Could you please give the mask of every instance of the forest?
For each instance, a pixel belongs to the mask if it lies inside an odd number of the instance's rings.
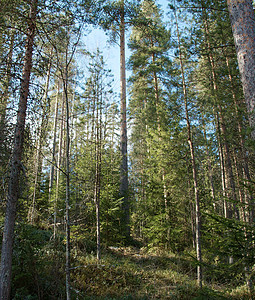
[[[0,23],[0,227],[1,239],[0,300],[95,299],[201,299],[254,299],[255,261],[255,107],[255,2],[251,0],[94,0],[1,0]],[[97,36],[98,29],[106,35],[107,45],[115,49],[112,53],[115,65],[108,65],[105,49],[99,46],[91,50],[87,36]],[[117,65],[119,74],[112,70]]]

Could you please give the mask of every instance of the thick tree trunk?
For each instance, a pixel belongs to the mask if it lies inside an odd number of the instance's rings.
[[[20,90],[20,95],[19,106],[17,116],[17,121],[14,138],[14,145],[11,162],[9,183],[8,190],[5,221],[3,236],[1,259],[0,286],[0,300],[7,300],[10,298],[11,282],[12,255],[14,236],[14,227],[16,215],[16,210],[19,193],[19,182],[22,165],[21,161],[23,150],[24,135],[28,93],[29,93],[30,75],[32,67],[32,56],[36,24],[37,4],[37,0],[31,2],[30,13],[28,20],[28,26],[26,48],[22,78]]]
[[[124,0],[122,0],[121,4],[120,27],[120,75],[121,109],[121,131],[120,144],[122,160],[121,165],[120,171],[121,175],[120,182],[120,196],[123,197],[123,204],[124,224],[125,231],[124,233],[127,239],[130,237],[130,228],[129,224],[130,220],[129,210],[128,187],[128,174],[127,151],[127,133],[126,110],[126,77],[125,54],[125,28],[124,5]]]
[[[255,18],[252,0],[227,0],[228,7],[232,28],[236,49],[239,68],[239,72],[240,71],[245,100],[249,116],[249,120],[252,131],[252,138],[255,139],[255,71]]]

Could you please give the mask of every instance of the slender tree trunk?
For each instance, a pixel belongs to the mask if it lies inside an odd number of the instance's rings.
[[[227,193],[229,198],[234,200],[233,208],[236,219],[239,219],[239,212],[236,207],[237,198],[236,195],[236,187],[235,182],[232,165],[230,151],[228,142],[226,137],[227,133],[227,132],[223,115],[223,111],[222,110],[221,105],[218,105],[219,110],[220,122],[220,127],[222,132],[224,149],[223,151],[225,163],[225,167],[227,172],[227,180],[228,186]],[[229,211],[229,217],[231,218],[233,213],[231,208]],[[216,92],[217,90],[217,85],[216,87]]]
[[[58,80],[57,92],[55,106],[54,116],[53,131],[54,129],[53,136],[53,144],[52,151],[51,166],[49,178],[49,203],[51,202],[51,198],[53,183],[54,179],[55,161],[56,142],[57,129],[58,113],[58,109],[59,95],[60,85]]]
[[[30,209],[29,218],[29,219],[32,225],[34,223],[35,213],[36,200],[37,192],[38,178],[41,171],[41,151],[43,143],[46,127],[48,120],[47,121],[48,116],[50,103],[48,103],[48,94],[50,77],[51,73],[52,55],[52,49],[50,55],[50,60],[48,66],[48,70],[45,87],[44,100],[42,112],[42,119],[39,126],[38,131],[39,129],[38,140],[38,146],[36,147],[35,168],[34,190],[33,191],[32,205]]]
[[[100,260],[101,256],[101,245],[100,224],[100,201],[101,179],[101,152],[102,130],[102,125],[101,118],[102,120],[101,111],[101,102],[99,99],[102,95],[98,95],[97,99],[96,120],[96,129],[95,146],[96,162],[95,183],[95,187],[94,196],[96,207],[96,220],[97,242],[97,259]]]
[[[239,142],[241,155],[241,159],[243,168],[244,176],[247,181],[246,185],[250,187],[251,185],[251,179],[248,161],[245,151],[245,143],[243,135],[242,114],[240,117],[240,101],[238,101],[235,91],[235,88],[230,68],[228,58],[223,48],[223,54],[225,58],[226,63],[228,70],[229,82],[230,80],[231,86],[232,98],[233,98],[235,110],[237,121],[238,126]],[[252,188],[245,188],[245,197],[249,200],[247,200],[251,206],[249,210],[250,216],[250,221],[253,222],[254,214],[254,204],[253,199]]]
[[[236,171],[237,180],[237,184],[239,193],[239,197],[241,204],[241,219],[243,222],[247,222],[247,218],[246,213],[247,207],[243,191],[240,185],[241,180],[241,176],[240,167],[238,164],[239,159],[238,158],[236,153],[234,153],[235,173]]]
[[[121,131],[120,144],[122,160],[121,165],[120,171],[121,175],[120,182],[120,196],[123,197],[123,202],[124,224],[125,231],[124,233],[127,239],[130,237],[130,228],[129,224],[130,220],[129,210],[128,187],[128,173],[127,150],[127,133],[126,110],[126,76],[125,53],[125,21],[124,4],[124,0],[122,0],[121,4],[120,27],[120,76],[121,110]]]
[[[36,152],[34,164],[35,164],[34,174],[35,174],[34,182],[34,186],[32,200],[32,204],[30,208],[29,209],[28,215],[28,219],[32,225],[34,223],[35,213],[35,208],[36,196],[38,179],[39,167],[40,161],[39,163],[40,158],[41,146],[41,134],[42,134],[41,130],[41,126],[39,124],[39,134],[37,143],[36,148]]]
[[[230,157],[230,153],[228,145],[226,138],[226,129],[224,120],[223,115],[222,106],[218,105],[221,122],[221,129],[223,134],[224,140],[224,153],[226,156],[226,165],[228,173],[228,180],[230,181],[230,185],[232,189],[232,195],[231,195],[234,200],[237,200],[235,192],[235,183],[232,169],[232,165]],[[242,127],[239,116],[238,105],[234,89],[235,91],[230,70],[228,59],[223,49],[223,54],[225,58],[228,70],[230,83],[232,88],[232,96],[235,108],[236,115],[237,119],[237,127],[239,136],[241,157],[242,157],[241,162],[243,162],[243,167],[248,174],[250,173],[247,169],[246,159],[243,154],[244,152],[244,146],[242,132]],[[207,21],[207,19],[205,16],[205,29],[208,47],[209,55],[209,59],[212,73],[214,90],[216,97],[218,96],[217,93],[218,90],[215,71],[214,62],[211,51],[210,43],[208,38],[209,32]],[[233,153],[234,162],[235,162],[237,181],[238,188],[240,201],[242,204],[241,210],[243,222],[246,222],[246,217],[245,202],[240,184],[240,172],[239,167],[237,162],[237,158],[235,153]],[[253,288],[249,275],[249,268],[246,264],[245,269],[245,273],[247,284],[249,289],[251,293]],[[236,219],[239,219],[239,212],[234,203],[233,207],[234,207]],[[248,242],[247,235],[247,230],[245,225],[244,227],[244,231],[247,243]],[[229,263],[233,263],[233,257],[229,257]],[[232,217],[226,214],[225,217]],[[255,64],[253,64],[254,69]]]
[[[65,215],[66,221],[66,299],[69,300],[71,299],[70,288],[70,249],[71,251],[70,242],[70,136],[69,117],[70,119],[69,113],[69,109],[68,88],[68,63],[66,61],[64,85],[65,100],[66,108],[66,175],[66,217]],[[66,60],[67,60],[67,52],[66,54]]]
[[[161,129],[160,124],[159,107],[159,94],[158,81],[158,77],[156,72],[154,69],[153,74],[154,88],[155,98],[155,102],[157,123],[158,130],[159,136],[160,134]],[[155,64],[155,61],[156,57],[154,52],[152,55],[152,63]],[[152,42],[151,43],[151,47],[155,47]]]
[[[219,122],[218,112],[215,112],[215,108],[214,110],[214,115],[216,127],[217,137],[218,143],[218,147],[220,162],[221,181],[222,187],[223,206],[223,213],[226,219],[228,216],[228,208],[226,198],[226,178],[225,173],[226,175],[225,166],[225,161],[223,151],[222,141]]]
[[[206,145],[207,163],[208,173],[208,177],[210,186],[211,194],[212,197],[214,210],[216,210],[215,195],[215,190],[213,178],[212,173],[212,168],[210,156],[209,149],[208,145],[206,132],[204,118],[203,120],[203,129],[204,137]]]
[[[30,79],[30,75],[32,67],[32,56],[36,24],[37,6],[37,0],[33,0],[30,7],[30,14],[28,20],[28,25],[26,47],[21,85],[20,90],[20,97],[17,117],[17,121],[14,138],[14,145],[11,162],[6,209],[6,212],[4,228],[1,257],[0,286],[0,300],[6,300],[10,299],[11,283],[12,255],[14,236],[14,227],[16,215],[16,209],[18,200],[19,192],[20,173],[22,168],[22,164],[21,159],[22,159],[24,136],[27,102],[29,91]]]
[[[4,142],[5,136],[6,111],[8,100],[9,92],[11,77],[11,71],[12,63],[13,51],[15,35],[14,29],[11,29],[10,38],[10,43],[9,52],[7,58],[7,63],[5,75],[5,79],[4,83],[3,90],[0,101],[0,146]]]
[[[217,101],[217,105],[219,118],[219,127],[222,133],[224,150],[223,153],[225,159],[224,163],[227,176],[227,180],[228,186],[227,191],[228,197],[234,199],[234,204],[233,206],[236,219],[239,219],[239,213],[236,207],[235,203],[237,202],[235,182],[233,173],[230,153],[229,144],[227,140],[227,132],[224,117],[223,111],[218,98],[218,94],[217,75],[216,75],[214,59],[211,50],[211,45],[209,39],[209,31],[207,17],[205,10],[203,7],[204,26],[205,30],[205,36],[207,44],[208,50],[208,60],[210,65],[212,77],[213,90],[213,94],[215,95]],[[232,217],[232,209],[228,209],[228,217]]]
[[[192,165],[193,180],[195,200],[195,208],[196,230],[196,249],[198,265],[197,268],[197,279],[199,287],[202,287],[202,270],[201,265],[202,261],[201,244],[201,224],[200,207],[200,203],[198,187],[197,173],[195,155],[194,148],[191,131],[190,118],[189,120],[188,105],[187,92],[185,80],[184,69],[182,55],[179,30],[177,16],[175,11],[176,27],[178,41],[179,55],[182,78],[182,81],[184,101],[186,118],[187,125],[188,143],[190,148],[190,152]]]
[[[238,64],[241,77],[245,100],[249,116],[249,120],[252,131],[252,138],[255,139],[255,71],[255,18],[253,5],[252,0],[227,0],[228,7],[234,39],[236,48]]]
[[[241,180],[240,175],[240,168],[238,165],[238,159],[237,155],[234,155],[234,159],[237,177],[237,182],[239,186],[239,196],[241,204],[241,218],[244,224],[248,224],[249,222],[249,218],[247,215],[247,204],[244,198],[240,184]],[[253,281],[252,283],[250,268],[248,263],[245,263],[244,272],[246,280],[246,284],[249,290],[250,294],[252,294],[254,289],[253,286]],[[243,226],[243,227],[245,238],[245,247],[244,256],[247,260],[249,262],[251,259],[250,255],[248,247],[249,248],[251,248],[251,241],[249,240],[249,236],[246,225]]]
[[[62,98],[61,118],[61,122],[59,131],[59,137],[58,156],[57,164],[56,179],[56,187],[54,205],[54,222],[53,227],[54,225],[53,232],[53,236],[55,240],[57,229],[57,217],[58,207],[59,187],[60,175],[60,171],[62,160],[63,140],[64,121],[65,119],[65,95],[63,91]]]

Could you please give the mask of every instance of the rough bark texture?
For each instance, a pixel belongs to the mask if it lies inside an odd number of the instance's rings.
[[[228,7],[231,23],[235,44],[236,48],[239,70],[240,71],[245,100],[249,116],[249,120],[252,131],[252,138],[255,139],[255,110],[254,112],[255,104],[255,17],[252,2],[252,0],[227,0]]]
[[[66,162],[66,202],[65,200],[66,208],[65,216],[66,222],[66,299],[69,300],[71,299],[70,272],[70,268],[71,264],[70,259],[71,259],[70,254],[71,249],[70,230],[70,130],[69,121],[70,117],[69,112],[68,86],[68,65],[66,62],[65,79],[66,80],[63,80],[64,91],[65,95],[66,111]],[[67,52],[66,54],[66,59],[67,57]]]
[[[36,24],[37,4],[37,0],[34,0],[31,5],[29,18],[28,19],[28,26],[26,48],[24,59],[24,64],[20,92],[20,97],[17,117],[17,121],[14,138],[14,147],[11,161],[9,185],[8,186],[8,190],[3,238],[1,260],[0,285],[0,300],[6,300],[10,299],[11,281],[12,257],[14,234],[14,227],[16,215],[16,210],[19,193],[19,179],[22,166],[21,160],[22,156],[23,148],[24,134],[26,114],[28,94],[29,92],[30,75],[32,66],[32,56]]]
[[[121,86],[120,85],[121,93],[121,139],[120,143],[122,159],[121,166],[120,196],[123,197],[123,206],[124,218],[125,234],[128,239],[130,235],[129,218],[129,213],[128,190],[128,175],[127,152],[127,134],[126,111],[126,78],[125,55],[125,31],[124,8],[124,1],[122,1],[121,13],[120,34],[120,73],[121,78],[120,82]]]

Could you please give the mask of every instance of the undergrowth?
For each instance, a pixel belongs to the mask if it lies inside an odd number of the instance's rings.
[[[196,265],[192,253],[184,253],[178,255],[157,249],[150,249],[130,247],[103,247],[102,258],[98,263],[95,252],[96,246],[91,245],[89,253],[72,245],[72,268],[71,272],[72,290],[72,299],[81,300],[93,299],[124,300],[168,299],[197,300],[224,299],[241,300],[252,299],[247,290],[246,286],[237,286],[225,285],[218,281],[213,280],[205,282],[203,288],[199,289],[196,283]],[[56,240],[52,240],[52,232],[25,225],[20,225],[15,241],[13,265],[12,299],[19,300],[48,300],[65,299],[65,240],[59,236]],[[210,269],[205,275],[206,279],[210,277]]]

